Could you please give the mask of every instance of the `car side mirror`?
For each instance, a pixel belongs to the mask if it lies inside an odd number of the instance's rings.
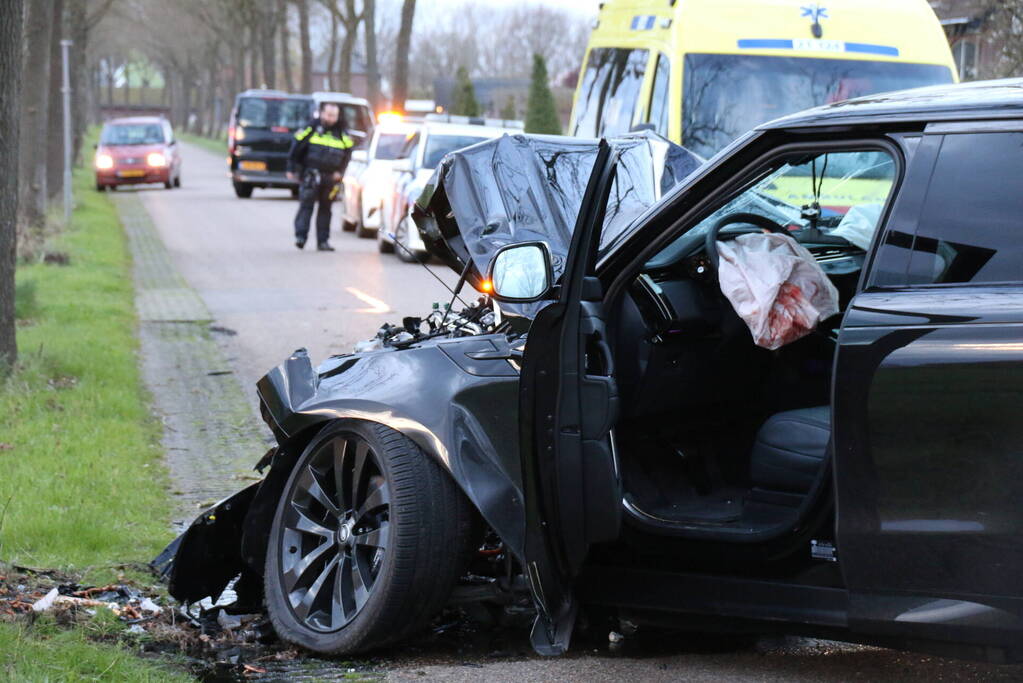
[[[413,170],[412,158],[403,158],[395,161],[392,166],[393,171],[411,173]]]
[[[351,159],[353,161],[366,163],[368,160],[368,152],[364,149],[357,149],[352,152]]]
[[[491,262],[488,271],[488,279],[493,297],[499,301],[514,303],[523,303],[537,301],[545,298],[550,294],[553,284],[553,272],[550,251],[545,243],[537,241],[507,245],[498,250]]]

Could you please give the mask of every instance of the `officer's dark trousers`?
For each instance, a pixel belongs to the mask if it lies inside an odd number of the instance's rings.
[[[302,179],[299,192],[299,207],[294,223],[296,239],[305,241],[307,237],[314,208],[317,208],[316,224],[317,242],[321,244],[328,241],[330,236],[330,224],[332,211],[330,194],[334,184],[328,174],[322,174],[322,178],[317,181],[317,174],[307,172]]]

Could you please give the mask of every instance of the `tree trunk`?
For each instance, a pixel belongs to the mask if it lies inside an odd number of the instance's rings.
[[[272,89],[276,88],[276,70],[275,43],[277,31],[276,5],[272,4],[269,0],[262,0],[262,8],[258,10],[260,33],[260,46],[262,61],[263,84],[268,88]]]
[[[48,92],[50,85],[50,72],[49,68],[52,30],[52,9],[48,0],[30,0],[26,6],[24,66],[23,70],[20,119],[22,148],[24,152],[20,158],[20,177],[26,181],[20,187],[21,220],[25,227],[41,227],[44,223],[47,197],[46,182],[48,107]],[[19,48],[22,44],[20,37],[16,43]]]
[[[251,23],[247,32],[248,39],[246,51],[247,55],[249,68],[248,73],[248,88],[258,88],[261,86],[260,82],[258,60],[258,53],[256,49],[256,43],[258,39],[258,35],[256,27]]]
[[[73,158],[75,165],[80,162],[84,133],[90,119],[88,108],[88,98],[90,89],[87,83],[88,75],[88,43],[89,31],[87,23],[86,3],[82,0],[73,0],[68,6],[68,26],[73,44],[71,48],[71,68],[70,79],[71,83],[72,115]]]
[[[396,52],[394,81],[392,89],[392,107],[404,113],[405,102],[408,97],[408,78],[410,46],[416,0],[403,0],[401,15],[401,21],[396,43]]]
[[[335,61],[338,47],[339,27],[338,17],[332,11],[331,16],[331,36],[329,44],[329,52],[326,66],[328,83],[327,90],[331,91],[335,91],[335,80],[334,76],[335,68]]]
[[[280,60],[284,82],[284,86],[290,92],[294,92],[295,88],[294,76],[292,71],[290,49],[289,11],[288,0],[278,0],[279,33],[280,37]]]
[[[114,103],[114,74],[113,57],[107,56],[104,60],[106,66],[107,86],[107,105],[111,107]]]
[[[22,81],[23,0],[3,0],[0,4],[0,375],[5,374],[15,362],[17,355],[14,310],[16,247],[19,189],[19,149],[20,85]]]
[[[244,74],[245,64],[244,47],[242,41],[238,41],[233,49],[232,81],[233,93],[237,94],[245,89],[245,81]]]
[[[46,187],[48,200],[61,194],[63,184],[63,117],[62,68],[61,40],[64,35],[64,0],[51,0],[52,4],[51,15],[52,19],[50,59],[49,94],[47,133],[47,180]]]
[[[357,36],[357,24],[355,27],[347,30],[341,46],[340,62],[339,69],[339,82],[338,91],[351,93],[351,73],[353,52]]]
[[[312,77],[312,64],[313,58],[310,39],[309,10],[308,0],[295,0],[299,15],[299,37],[301,57],[300,91],[307,94],[313,92]]]
[[[375,112],[379,107],[380,91],[380,79],[377,55],[375,14],[375,0],[364,0],[364,37],[366,52],[367,97],[371,107]]]

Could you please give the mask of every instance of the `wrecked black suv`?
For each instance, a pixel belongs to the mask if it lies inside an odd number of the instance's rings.
[[[258,463],[266,478],[203,514],[163,556],[172,595],[188,602],[219,595],[231,581],[241,600],[262,598],[280,637],[319,652],[353,653],[397,641],[420,627],[449,600],[512,601],[527,590],[537,614],[531,641],[540,653],[564,652],[581,606],[644,623],[710,630],[783,631],[992,659],[1017,659],[1023,642],[1023,420],[1023,239],[1023,80],[884,94],[821,108],[763,125],[705,163],[648,133],[604,142],[513,135],[447,156],[415,211],[427,245],[487,297],[387,328],[355,354],[330,358],[316,368],[298,351],[257,385],[263,413],[280,444]]]

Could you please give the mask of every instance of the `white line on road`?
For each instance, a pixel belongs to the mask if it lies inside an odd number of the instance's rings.
[[[370,306],[370,308],[356,309],[355,312],[372,313],[387,313],[392,310],[387,303],[368,294],[354,287],[346,287],[346,291]]]

